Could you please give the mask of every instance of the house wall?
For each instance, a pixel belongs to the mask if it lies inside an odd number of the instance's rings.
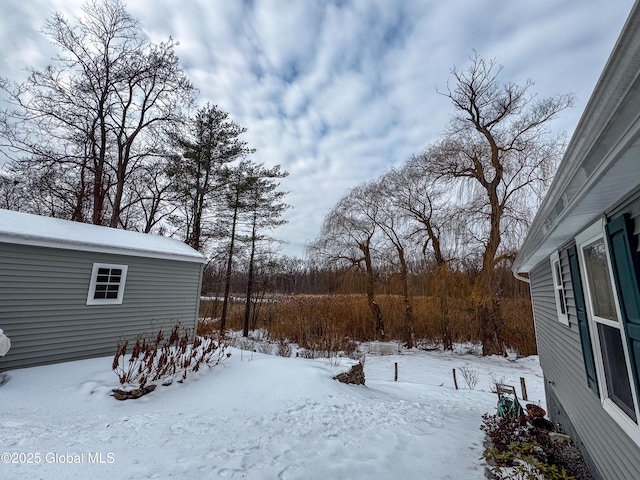
[[[562,404],[555,395],[553,389],[547,387],[546,392],[546,398],[547,410],[554,413],[552,417],[554,422],[562,426],[562,431],[570,436],[579,447],[583,455],[584,460],[593,476],[595,480],[607,480],[601,476],[601,475],[589,453],[582,442],[571,420],[567,414]],[[549,381],[544,377],[545,384]]]
[[[570,326],[566,327],[558,321],[550,260],[543,261],[530,272],[532,300],[534,312],[540,362],[544,372],[549,414],[553,421],[567,424],[567,429],[572,431],[576,442],[597,469],[599,475],[606,480],[640,478],[640,447],[629,437],[603,408],[597,395],[588,388],[576,316],[576,310],[566,250],[569,244],[560,249],[560,258],[568,309]],[[607,213],[616,216],[629,211],[635,219],[635,234],[637,239],[640,234],[640,193],[636,193]]]
[[[12,347],[6,357],[0,357],[0,371],[17,368],[115,354],[117,342],[126,338],[132,340],[140,333],[158,332],[159,328],[168,333],[178,319],[187,328],[195,328],[199,300],[202,265],[198,263],[108,254],[0,243],[0,326],[11,339]],[[128,265],[123,303],[119,305],[86,305],[93,262]]]

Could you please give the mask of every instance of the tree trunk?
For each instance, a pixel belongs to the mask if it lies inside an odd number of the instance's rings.
[[[220,325],[220,332],[223,336],[227,325],[226,324],[228,308],[233,261],[233,253],[235,245],[235,234],[238,212],[239,206],[238,208],[239,190],[236,193],[236,199],[232,221],[232,225],[228,255],[227,267],[225,277],[225,286],[222,310]]]
[[[104,169],[106,162],[107,140],[107,130],[104,107],[108,96],[108,92],[104,91],[100,98],[98,114],[100,133],[99,145],[96,145],[94,133],[92,131],[92,145],[94,149],[93,155],[94,163],[93,200],[93,206],[92,223],[96,225],[103,225],[104,221],[104,208],[106,192],[103,184],[105,172]],[[105,79],[106,84],[109,85],[109,76],[107,71],[107,76]]]
[[[379,305],[375,301],[375,273],[373,269],[370,250],[368,244],[361,244],[360,248],[364,255],[367,280],[366,287],[366,292],[368,304],[370,309],[377,340],[383,340],[385,336],[385,328],[384,323]]]
[[[203,196],[199,190],[196,194],[196,199],[194,199],[195,206],[192,219],[193,221],[191,228],[191,234],[188,243],[192,248],[199,251],[201,246],[201,233],[202,217],[201,200]]]
[[[105,194],[103,185],[104,169],[104,164],[100,160],[96,166],[93,184],[93,204],[92,223],[96,225],[102,225],[103,223],[104,198]]]
[[[254,213],[252,229],[251,245],[251,249],[248,270],[248,275],[246,295],[245,311],[243,331],[243,336],[248,337],[250,319],[251,301],[252,292],[254,276],[254,264],[256,240],[256,225],[257,217],[255,213]]]
[[[198,177],[197,182],[196,195],[194,199],[192,233],[189,243],[191,247],[199,251],[201,250],[202,244],[202,228],[204,207],[206,192],[206,187],[209,183],[210,173],[210,168],[206,168],[204,174],[204,178],[201,185],[200,180],[202,173],[201,163],[199,161],[198,166]]]
[[[85,204],[86,184],[85,180],[86,172],[86,164],[83,163],[81,168],[79,185],[78,186],[75,193],[75,200],[71,220],[78,222],[84,222],[84,208]]]
[[[253,302],[253,309],[251,318],[250,323],[252,329],[257,328],[257,324],[261,307],[265,297],[265,289],[266,288],[262,287],[261,291],[255,295]],[[268,324],[268,328],[272,327]]]
[[[414,323],[412,303],[411,290],[409,282],[408,270],[403,248],[397,248],[401,267],[401,277],[403,289],[403,296],[405,308],[403,332],[404,334],[404,340],[407,348],[413,348],[414,344]]]
[[[497,188],[499,177],[497,174],[495,180],[487,185],[487,191],[491,209],[490,218],[490,230],[483,258],[482,272],[476,285],[476,298],[478,302],[477,313],[480,324],[480,335],[483,346],[483,355],[502,355],[506,354],[503,335],[503,321],[501,317],[500,298],[499,288],[495,276],[495,261],[501,240],[501,219],[503,215],[503,210],[498,199]]]
[[[447,264],[443,263],[438,266],[436,273],[436,278],[438,282],[438,294],[440,306],[440,329],[443,345],[443,349],[453,351],[453,345],[450,327],[448,304],[448,284],[449,272]]]
[[[477,316],[480,326],[480,337],[483,347],[483,355],[506,355],[506,350],[503,335],[504,335],[503,328],[504,323],[501,316],[500,297],[492,270],[482,272],[476,284],[476,296],[478,300]]]

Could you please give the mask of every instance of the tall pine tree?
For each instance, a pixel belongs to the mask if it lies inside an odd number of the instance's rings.
[[[247,130],[229,119],[228,113],[221,110],[216,106],[207,105],[198,110],[186,133],[172,135],[176,146],[182,151],[182,155],[176,155],[170,160],[167,172],[171,180],[174,199],[180,206],[180,214],[172,216],[172,222],[182,231],[185,242],[197,250],[202,251],[207,241],[213,234],[213,225],[221,198],[220,193],[228,179],[225,167],[228,163],[254,152],[238,137]]]

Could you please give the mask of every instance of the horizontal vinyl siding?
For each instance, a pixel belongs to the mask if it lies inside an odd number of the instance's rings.
[[[545,388],[551,391],[562,405],[578,437],[576,441],[585,449],[604,479],[625,480],[632,478],[640,478],[640,449],[624,432],[602,407],[599,398],[588,388],[575,312],[575,304],[566,251],[562,249],[560,256],[569,317],[570,327],[566,327],[559,322],[557,316],[551,266],[549,261],[543,262],[530,272],[532,299],[534,311],[540,361],[547,381]],[[560,417],[560,411],[550,411],[549,415],[556,422],[555,416]]]
[[[196,323],[202,265],[192,262],[134,257],[0,243],[0,326],[11,339],[12,347],[6,357],[0,357],[0,371],[21,367],[114,354],[117,343],[125,339],[134,340],[138,334],[155,334],[161,329],[168,334],[175,322],[180,321],[185,327],[193,329]],[[93,263],[128,264],[128,269],[122,305],[86,305]]]
[[[628,213],[632,217],[634,228],[634,234],[639,256],[640,254],[640,188],[632,194],[623,202],[610,211],[606,215],[609,220],[613,219],[624,213]]]

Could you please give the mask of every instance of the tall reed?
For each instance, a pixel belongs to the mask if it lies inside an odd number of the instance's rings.
[[[272,297],[269,302],[261,303],[258,318],[252,328],[265,328],[273,340],[286,339],[306,348],[346,345],[349,340],[368,341],[376,339],[376,332],[365,294],[335,294],[331,295],[293,295]],[[501,304],[506,346],[523,355],[536,354],[536,346],[530,302],[528,298],[502,298]],[[480,342],[480,333],[473,301],[463,295],[447,298],[447,315],[451,337],[454,342]],[[418,296],[413,298],[414,328],[416,340],[441,341],[442,310],[441,298],[434,296]],[[385,340],[397,340],[402,338],[405,305],[400,295],[379,295],[376,300],[380,307],[385,325]],[[232,302],[227,322],[228,328],[241,330],[244,319],[244,302]],[[214,319],[218,300],[202,300],[201,305],[201,317]]]

